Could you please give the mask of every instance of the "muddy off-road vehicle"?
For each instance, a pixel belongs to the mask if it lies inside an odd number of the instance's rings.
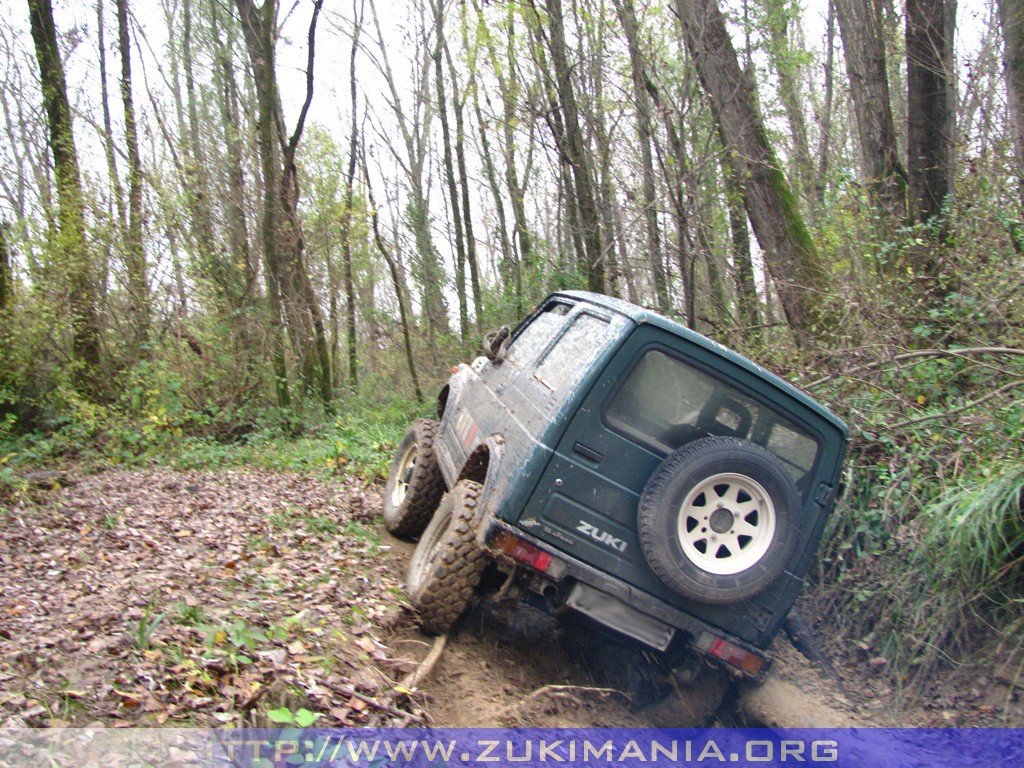
[[[511,333],[505,328],[484,340],[487,356],[457,367],[438,397],[439,421],[415,420],[398,449],[386,487],[383,518],[394,535],[419,539],[407,576],[408,592],[425,631],[446,632],[485,582],[502,598],[527,601],[553,614],[566,616],[672,658],[703,658],[757,679],[768,669],[767,650],[800,590],[837,494],[848,435],[844,422],[786,382],[739,355],[670,320],[620,300],[583,292],[560,292],[549,297]]]

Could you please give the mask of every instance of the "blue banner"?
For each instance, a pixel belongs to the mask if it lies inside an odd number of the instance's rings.
[[[77,766],[152,766],[216,768],[442,768],[453,766],[520,768],[527,766],[733,766],[742,767],[827,765],[842,768],[995,768],[1024,766],[1024,729],[708,729],[704,730],[602,729],[295,729],[69,729],[0,731],[0,766],[46,765]]]

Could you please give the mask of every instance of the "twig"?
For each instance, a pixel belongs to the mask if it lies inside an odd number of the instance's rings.
[[[333,690],[344,695],[351,696],[371,706],[380,711],[405,719],[409,718],[422,720],[422,716],[413,714],[392,705],[356,691],[352,685],[348,685],[338,686],[327,684]]]
[[[243,714],[248,714],[261,699],[269,688],[269,685],[263,685],[247,698],[247,699],[239,708]]]
[[[900,422],[890,427],[893,430],[898,429],[928,421],[939,419],[957,414],[975,407],[1008,391],[1024,385],[1024,379],[1019,379],[1005,385],[982,397],[954,409],[935,414],[931,414]]]
[[[897,355],[888,359],[876,361],[852,368],[838,375],[844,378],[859,372],[879,368],[886,365],[917,358],[946,357],[952,357],[957,358],[983,354],[990,354],[1014,356],[1024,356],[1024,349],[1001,347],[975,347],[977,348],[920,350]],[[804,389],[813,389],[838,377],[830,374],[803,386]]]
[[[431,649],[427,656],[414,671],[407,675],[398,685],[407,690],[413,690],[424,680],[431,674],[445,647],[448,636],[446,633],[438,636],[435,640]]]

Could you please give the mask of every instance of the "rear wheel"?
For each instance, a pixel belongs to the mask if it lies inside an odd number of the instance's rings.
[[[425,419],[418,419],[412,423],[397,451],[387,482],[384,495],[383,515],[386,527],[394,535],[407,538],[419,537],[427,526],[445,491],[445,484],[433,448],[438,423]]]
[[[484,551],[477,545],[475,523],[476,511],[482,492],[482,485],[468,480],[461,480],[443,498],[413,553],[407,573],[406,584],[411,601],[418,614],[418,622],[424,631],[440,634],[446,632],[467,607],[480,580],[487,562]]]

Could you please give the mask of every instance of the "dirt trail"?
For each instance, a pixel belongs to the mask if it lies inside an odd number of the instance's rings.
[[[248,725],[265,709],[311,710],[320,726],[423,725],[447,726],[644,727],[705,723],[722,692],[695,685],[683,723],[678,707],[637,710],[626,690],[639,697],[654,678],[644,677],[642,661],[582,630],[566,633],[555,621],[533,610],[477,606],[459,622],[431,676],[407,693],[399,683],[428,653],[432,640],[418,631],[400,585],[413,545],[390,537],[380,523],[378,490],[355,481],[253,471],[188,472],[153,470],[111,472],[71,478],[73,484],[12,501],[0,515],[0,726]],[[725,724],[822,725],[859,723],[830,683],[819,679],[784,641],[775,651],[779,663],[765,687],[739,691],[738,705],[718,712]],[[596,679],[586,662],[605,654],[593,667],[622,671],[618,680]],[[562,636],[584,640],[569,647]],[[820,721],[826,711],[840,719]],[[735,687],[725,701],[737,702]]]

